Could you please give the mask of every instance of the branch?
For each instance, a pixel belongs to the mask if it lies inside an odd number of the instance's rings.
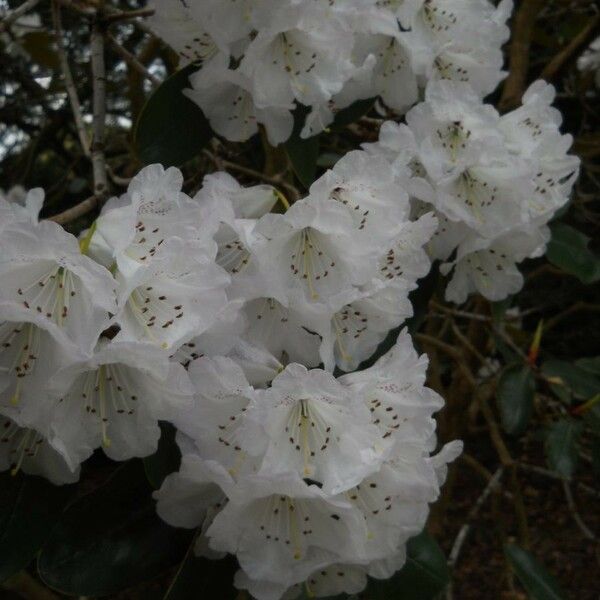
[[[505,81],[502,96],[499,104],[500,110],[508,110],[517,106],[521,101],[526,86],[529,67],[530,48],[536,17],[544,4],[543,0],[523,0],[514,20],[513,37],[509,52],[510,60],[509,74]]]
[[[103,19],[106,24],[110,24],[123,21],[151,16],[155,14],[155,9],[151,8],[143,8],[145,9],[140,9],[123,12],[112,12],[107,16]]]
[[[136,56],[123,47],[109,32],[107,38],[113,49],[123,58],[125,62],[150,81],[156,87],[161,83],[159,79],[150,73],[148,69],[138,60]]]
[[[595,15],[588,23],[571,41],[567,46],[563,49],[546,65],[539,77],[546,80],[552,80],[566,65],[571,59],[577,56],[580,50],[585,49],[592,40],[597,36],[600,29],[600,15]]]
[[[569,482],[563,479],[562,484],[569,509],[575,522],[583,534],[587,539],[594,540],[597,538],[592,531],[588,528],[579,514],[576,507]]]
[[[75,206],[66,210],[63,212],[48,218],[47,220],[52,221],[60,225],[65,225],[90,212],[98,206],[98,198],[95,196],[91,196]]]
[[[41,0],[26,0],[22,4],[6,15],[2,21],[0,21],[0,33],[7,30],[13,22],[14,22],[29,11],[33,9]]]
[[[104,55],[104,32],[97,20],[92,26],[91,41],[91,64],[93,79],[93,136],[91,148],[91,156],[93,169],[94,187],[94,194],[100,200],[106,196],[108,189],[106,162],[104,150],[105,145],[106,97],[106,79]]]
[[[74,116],[77,131],[82,148],[86,157],[90,158],[90,144],[82,113],[81,106],[70,68],[64,44],[64,36],[62,26],[60,11],[60,7],[56,0],[52,1],[52,14],[59,58],[64,77],[65,85]]]
[[[461,527],[450,552],[447,565],[451,568],[456,564],[461,550],[471,528],[471,523],[477,516],[483,505],[493,490],[497,487],[504,472],[504,467],[500,466],[496,471],[491,478],[483,491],[469,512],[466,521]]]

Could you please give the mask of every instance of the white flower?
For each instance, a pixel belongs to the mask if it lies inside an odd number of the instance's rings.
[[[275,291],[271,295],[292,297],[299,294],[313,302],[349,288],[354,284],[362,284],[371,279],[376,259],[375,251],[364,243],[356,243],[354,236],[357,226],[353,217],[343,204],[317,198],[310,198],[295,202],[285,214],[268,214],[259,219],[255,231],[257,238],[254,249],[263,271]]]
[[[364,559],[364,540],[368,537],[362,514],[342,498],[328,496],[315,485],[308,485],[297,476],[289,475],[273,478],[267,478],[255,475],[240,482],[234,493],[230,492],[229,502],[216,517],[206,533],[211,548],[236,554],[241,567],[250,578],[288,585],[302,581],[316,569],[342,560],[350,556]]]
[[[79,357],[80,352],[59,327],[44,316],[32,312],[25,307],[0,301],[0,413],[27,425],[43,423],[46,413],[47,403],[44,396],[44,388],[51,375],[59,368]]]
[[[246,74],[239,69],[235,70],[229,69],[229,61],[227,56],[219,55],[190,77],[191,90],[184,90],[185,94],[201,107],[215,132],[232,141],[245,141],[258,132],[259,123],[265,126],[270,143],[275,146],[287,140],[293,130],[293,117],[291,113],[293,106],[289,101],[278,102],[274,97],[270,105],[261,106],[256,103],[251,81]]]
[[[340,306],[332,315],[328,331],[324,334],[320,350],[320,355],[327,370],[333,370],[335,365],[346,372],[356,369],[360,363],[370,357],[392,329],[400,325],[404,320],[412,315],[412,307],[408,299],[409,288],[404,281],[390,283],[376,282],[363,290],[356,289],[347,295],[341,294],[332,299],[331,304]]]
[[[531,218],[547,220],[554,212],[568,201],[574,184],[578,176],[580,161],[578,157],[567,154],[573,142],[572,135],[561,135],[559,128],[562,122],[562,117],[559,111],[551,105],[555,98],[554,87],[540,80],[533,83],[525,93],[522,106],[502,116],[499,125],[511,150],[530,163],[530,167],[535,185],[534,194],[527,200]]]
[[[387,445],[378,433],[377,428],[370,424],[370,416],[366,406],[341,386],[330,374],[320,370],[308,370],[300,364],[291,364],[273,380],[271,387],[259,393],[257,400],[248,408],[248,418],[261,425],[265,432],[266,448],[260,472],[266,475],[294,472],[300,477],[318,481],[326,493],[336,493],[357,483],[368,474],[376,470],[384,458]]]
[[[353,237],[366,246],[375,246],[379,247],[395,237],[397,231],[407,219],[409,214],[408,194],[397,186],[393,172],[383,158],[370,155],[362,151],[354,151],[347,154],[337,162],[333,169],[329,170],[311,186],[309,198],[339,203],[344,206],[354,225]]]
[[[0,189],[0,230],[11,223],[16,222],[29,221],[35,224],[38,222],[38,218],[44,202],[44,190],[41,188],[34,188],[27,192],[22,186],[14,186],[5,195]]]
[[[326,325],[329,311],[313,310],[306,303],[293,299],[287,307],[272,296],[248,301],[244,309],[248,324],[248,328],[245,334],[246,339],[268,351],[282,362],[298,362],[307,366],[316,366],[320,363],[319,348],[321,341],[318,331],[323,329]]]
[[[156,164],[145,167],[131,180],[127,192],[119,198],[113,198],[107,202],[96,224],[90,247],[90,254],[101,263],[110,266],[116,261],[120,271],[128,275],[139,267],[150,263],[162,244],[172,237],[178,237],[197,246],[209,255],[216,250],[212,237],[218,226],[213,205],[202,207],[182,192],[183,176],[178,169],[171,167],[165,170],[161,165]]]
[[[232,359],[221,357],[208,358],[202,357],[192,362],[188,368],[189,376],[195,387],[195,396],[193,404],[182,408],[170,416],[170,420],[187,436],[192,440],[202,458],[217,462],[225,468],[230,475],[237,479],[241,475],[258,470],[257,459],[251,455],[255,453],[255,446],[260,444],[256,425],[245,418],[245,413],[250,402],[255,396],[256,392],[248,381],[242,369]],[[246,439],[250,440],[249,449],[245,445]],[[244,437],[243,432],[249,429],[250,433]]]
[[[148,265],[139,267],[128,277],[118,271],[116,276],[120,285],[118,302],[120,309],[114,320],[122,327],[116,339],[147,341],[165,348],[175,348],[185,341],[206,331],[216,323],[220,311],[227,303],[225,289],[229,282],[229,277],[211,258],[199,252],[193,252],[179,238],[172,238],[162,246]]]
[[[79,468],[71,469],[62,455],[47,439],[47,435],[34,428],[20,426],[9,418],[0,416],[0,471],[11,469],[12,475],[23,469],[25,473],[44,476],[56,485],[72,483],[79,479]]]
[[[37,317],[43,317],[55,325],[84,352],[93,348],[101,332],[109,323],[110,313],[116,313],[116,285],[110,273],[88,257],[81,254],[77,240],[54,223],[45,222],[35,225],[25,221],[12,223],[0,233],[0,274],[3,284],[0,290],[0,300],[26,309]]]
[[[72,363],[57,372],[48,383],[48,395],[56,402],[52,418],[53,444],[61,449],[73,469],[101,445],[105,453],[114,460],[124,460],[136,456],[146,456],[155,451],[160,435],[158,420],[166,418],[181,406],[191,402],[193,389],[182,366],[169,362],[163,351],[148,344],[110,341],[103,338],[92,356]]]
[[[341,23],[327,10],[312,3],[288,6],[284,5],[272,8],[274,13],[249,46],[239,68],[252,82],[252,94],[256,105],[262,108],[288,105],[296,100],[306,105],[325,101],[340,90],[353,68],[349,58],[353,43],[352,36],[347,35]]]
[[[534,258],[542,255],[551,236],[548,227],[533,227],[512,231],[492,241],[477,237],[468,238],[459,246],[456,261],[442,265],[441,271],[446,274],[454,268],[452,278],[446,290],[446,299],[459,304],[464,302],[470,293],[477,292],[492,301],[499,301],[519,291],[523,285],[523,277],[517,267],[518,263],[529,257]]]
[[[596,87],[600,88],[600,36],[594,40],[592,42],[583,54],[577,59],[577,66],[580,71],[595,71],[595,79]]]

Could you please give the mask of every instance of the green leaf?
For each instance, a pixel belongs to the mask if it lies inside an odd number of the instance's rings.
[[[578,443],[583,427],[582,423],[570,418],[565,418],[550,425],[547,429],[545,443],[546,458],[549,468],[566,479],[571,478],[576,469],[578,461],[578,454],[577,449]]]
[[[510,307],[512,303],[513,298],[509,296],[504,300],[491,303],[491,312],[493,320],[498,326],[504,319],[506,312]]]
[[[41,477],[27,476],[21,473],[13,477],[9,472],[0,473],[0,583],[27,566],[35,556],[51,531],[73,492],[73,486],[55,486]]]
[[[408,541],[407,549],[407,560],[405,566],[398,573],[388,580],[379,580],[371,579],[367,591],[367,597],[371,600],[429,600],[435,598],[446,586],[450,579],[450,575],[445,556],[438,544],[425,532],[424,532]]]
[[[600,355],[595,357],[588,357],[580,359],[575,361],[575,363],[579,368],[584,370],[590,373],[600,376]]]
[[[139,159],[145,164],[160,163],[166,166],[179,166],[198,155],[214,135],[200,107],[182,93],[184,89],[190,87],[189,76],[198,69],[197,65],[188,65],[163,82],[147,101],[141,112],[134,132],[134,144]]]
[[[532,412],[535,389],[535,379],[531,370],[527,365],[516,364],[510,366],[504,370],[500,378],[497,389],[497,400],[503,428],[509,435],[519,435],[524,432],[528,424]]]
[[[165,422],[160,422],[161,436],[157,450],[154,454],[143,459],[144,468],[149,482],[156,489],[160,488],[166,476],[178,470],[181,462],[181,453],[175,440],[176,430],[172,424]]]
[[[513,544],[507,544],[504,549],[505,554],[510,565],[530,597],[535,600],[564,600],[565,598],[556,581],[552,575],[546,570],[544,566],[537,561],[531,553]]]
[[[136,459],[120,467],[104,485],[76,501],[68,508],[43,547],[38,560],[39,575],[47,585],[67,595],[94,596],[110,595],[154,577],[181,562],[193,535],[193,531],[171,528],[156,515],[154,503],[141,461]]]
[[[555,359],[551,359],[544,362],[542,366],[542,371],[545,376],[560,379],[574,397],[581,400],[588,400],[600,391],[600,378],[589,371],[584,369],[577,365],[567,361]]]
[[[575,276],[583,283],[589,284],[600,280],[600,259],[588,249],[590,238],[579,231],[563,223],[557,223],[552,228],[552,237],[548,245],[547,258],[553,264],[568,273]]]
[[[221,600],[233,600],[239,596],[239,591],[233,585],[234,575],[238,568],[237,562],[231,557],[216,561],[194,556],[192,544],[184,560],[181,564],[165,595],[163,600],[197,600],[201,598],[217,598]]]
[[[298,106],[294,112],[294,128],[290,137],[284,145],[287,154],[295,174],[304,187],[308,189],[315,179],[317,170],[317,163],[319,155],[319,135],[304,139],[299,136],[309,109],[304,106]]]

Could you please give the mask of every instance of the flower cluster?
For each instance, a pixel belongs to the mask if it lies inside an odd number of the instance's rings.
[[[430,258],[446,261],[441,267],[442,273],[452,273],[445,297],[457,303],[463,303],[469,294],[476,292],[495,302],[521,290],[523,278],[516,265],[526,258],[543,256],[549,236],[548,222],[568,200],[579,169],[579,158],[568,154],[573,137],[560,134],[561,115],[552,105],[555,94],[554,87],[538,80],[525,93],[522,106],[502,116],[490,105],[484,104],[467,84],[452,82],[432,82],[427,86],[425,101],[407,112],[405,124],[384,122],[378,143],[364,145],[367,152],[377,157],[384,157],[397,173],[397,180],[411,195],[413,217],[434,210],[440,225],[427,248]]]
[[[445,465],[461,449],[455,442],[435,457],[435,413],[444,401],[424,386],[427,359],[417,356],[407,333],[401,334],[395,347],[372,367],[335,379],[332,370],[352,371],[373,354],[379,343],[413,312],[407,295],[431,267],[424,248],[438,226],[432,213],[412,218],[409,198],[385,158],[358,151],[349,153],[312,185],[308,195],[289,207],[280,192],[267,185],[244,188],[226,173],[209,174],[194,198],[184,193],[181,171],[152,164],[133,178],[125,194],[106,203],[98,219],[78,240],[54,223],[37,219],[44,200],[43,190],[13,191],[0,200],[0,407],[3,426],[0,439],[0,467],[44,475],[58,484],[77,480],[81,463],[100,447],[113,460],[147,456],[157,449],[160,419],[175,423],[183,456],[181,471],[171,476],[157,495],[160,514],[172,524],[202,528],[198,552],[236,554],[242,568],[236,583],[259,598],[279,598],[288,588],[307,584],[316,595],[365,587],[367,575],[386,578],[403,565],[405,541],[420,531],[445,475]],[[287,210],[274,213],[280,200]]]
[[[180,472],[169,476],[155,495],[160,516],[175,527],[202,527],[195,547],[197,554],[212,557],[224,552],[235,554],[241,567],[235,578],[236,585],[261,600],[298,597],[305,587],[311,598],[363,591],[368,577],[388,578],[405,563],[405,542],[424,528],[429,503],[435,500],[446,473],[446,464],[461,452],[461,443],[449,443],[437,456],[429,456],[435,445],[433,412],[440,409],[444,401],[424,384],[427,359],[416,355],[409,336],[402,332],[395,347],[371,368],[336,378],[321,369],[308,370],[298,363],[289,364],[264,390],[251,385],[239,364],[228,358],[201,358],[190,365],[189,372],[197,391],[195,405],[172,418],[179,429],[178,440],[183,456]]]
[[[310,108],[301,134],[306,137],[319,133],[331,123],[336,112],[357,100],[378,97],[387,110],[403,113],[419,100],[419,90],[429,80],[468,82],[478,95],[483,96],[493,91],[504,75],[501,47],[508,37],[506,22],[512,10],[512,0],[502,0],[497,8],[488,0],[207,0],[186,3],[180,0],[154,0],[156,13],[149,22],[155,32],[177,51],[183,64],[193,62],[202,63],[202,68],[191,77],[192,89],[186,92],[203,110],[217,133],[232,141],[245,141],[263,125],[273,146],[285,141],[293,130],[293,109],[299,104]]]

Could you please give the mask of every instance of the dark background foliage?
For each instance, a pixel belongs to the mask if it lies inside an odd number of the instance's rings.
[[[432,511],[427,532],[410,542],[407,566],[390,582],[369,585],[365,599],[493,598],[518,599],[599,598],[600,516],[600,256],[600,93],[591,74],[576,69],[577,58],[600,32],[600,6],[592,0],[520,0],[511,23],[512,39],[506,49],[510,75],[490,101],[506,110],[516,106],[527,84],[543,75],[558,87],[557,106],[564,115],[564,131],[574,135],[574,150],[582,159],[581,175],[572,200],[552,224],[553,237],[546,257],[524,263],[525,287],[517,296],[496,305],[475,297],[459,308],[442,301],[444,282],[430,274],[413,299],[417,311],[409,326],[420,349],[431,355],[430,384],[446,398],[447,406],[438,417],[441,441],[463,438],[466,452],[452,468],[443,495]],[[190,550],[194,532],[171,529],[155,516],[151,493],[179,461],[171,427],[165,426],[157,455],[119,465],[97,454],[84,465],[81,483],[58,489],[37,478],[0,473],[0,597],[51,600],[67,595],[132,599],[243,598],[230,584],[236,563],[231,559],[213,563],[195,558]],[[139,25],[133,17],[102,22],[107,70],[107,128],[103,147],[108,167],[110,195],[120,194],[140,167],[154,161],[182,166],[187,192],[197,191],[205,174],[224,168],[244,182],[270,181],[293,201],[323,169],[363,142],[376,140],[381,119],[367,100],[340,114],[331,130],[305,142],[294,136],[284,147],[272,148],[259,136],[241,145],[214,138],[200,110],[179,94],[190,70],[176,74],[177,57]],[[43,216],[55,217],[76,234],[92,222],[104,197],[94,197],[92,165],[81,148],[60,65],[49,0],[42,0],[36,8],[42,23],[24,31],[0,27],[0,188],[43,186],[47,193]],[[91,130],[93,82],[90,70],[90,14],[144,9],[145,0],[62,0],[63,38],[87,128]],[[21,0],[0,0],[0,8],[16,8]],[[63,211],[84,206],[75,219]],[[392,333],[379,352],[394,342]]]

